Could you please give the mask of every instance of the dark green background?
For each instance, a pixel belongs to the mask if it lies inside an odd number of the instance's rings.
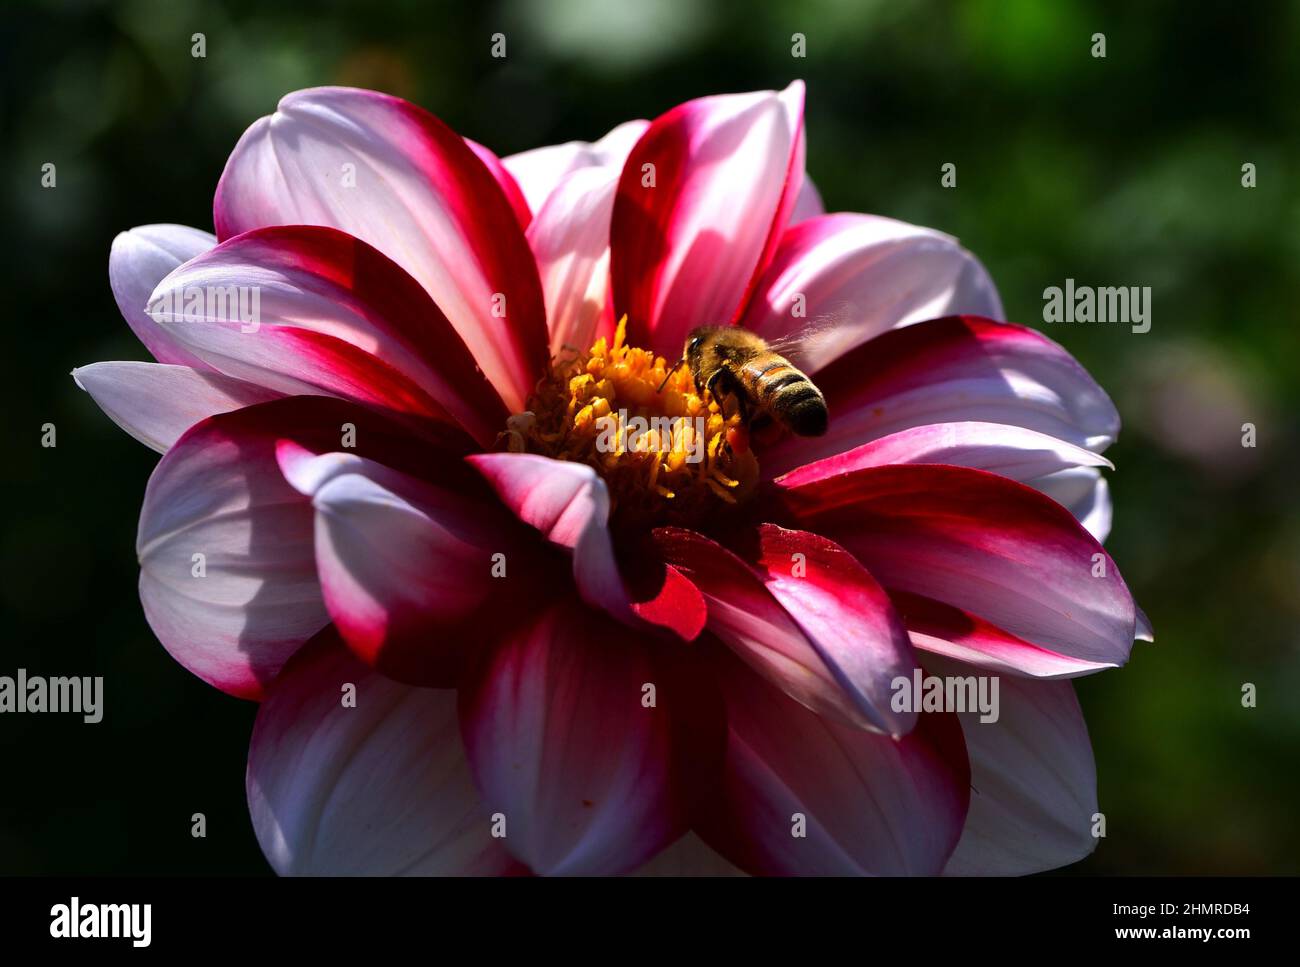
[[[374,87],[410,98],[501,154],[572,138],[592,139],[626,118],[650,117],[693,95],[808,82],[808,167],[831,209],[879,212],[957,234],[994,274],[1011,319],[1041,326],[1042,290],[1071,276],[1083,284],[1152,286],[1153,330],[1140,336],[1110,325],[1046,326],[1114,396],[1126,424],[1114,458],[1115,529],[1108,546],[1156,627],[1159,643],[1137,648],[1128,667],[1078,683],[1096,748],[1107,840],[1076,872],[1295,873],[1300,867],[1297,616],[1300,580],[1300,518],[1295,509],[1300,194],[1296,182],[1300,10],[1288,3],[974,2],[961,4],[808,0],[762,4],[661,0],[478,4],[356,3],[162,2],[5,4],[3,12],[3,159],[5,468],[0,590],[4,638],[0,674],[105,675],[106,720],[92,727],[69,715],[0,718],[0,872],[265,872],[243,800],[244,757],[255,706],[222,696],[176,665],[151,636],[135,594],[134,531],[144,485],[156,457],[117,430],[67,376],[73,365],[145,356],[114,308],[106,276],[111,238],[132,225],[172,220],[211,230],[211,192],[239,133],[289,90],[331,82]],[[491,33],[508,35],[508,59],[489,58]],[[40,165],[58,164],[58,189],[40,188]],[[189,837],[190,815],[207,813],[208,839]],[[57,449],[39,447],[41,423],[58,425]],[[1259,708],[1241,708],[1242,682],[1258,685]],[[942,163],[957,164],[958,188],[939,187]],[[1241,448],[1241,423],[1258,425],[1258,448]],[[193,32],[207,34],[207,59],[190,57]],[[1241,187],[1242,163],[1257,164],[1258,188]],[[1090,57],[1092,33],[1106,33],[1107,58]],[[807,35],[807,58],[791,58],[791,34]]]

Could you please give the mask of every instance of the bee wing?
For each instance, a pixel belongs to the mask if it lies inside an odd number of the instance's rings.
[[[797,366],[805,365],[807,357],[824,355],[821,350],[832,343],[842,318],[848,316],[850,306],[846,304],[841,310],[824,314],[812,320],[795,330],[775,339],[767,340],[768,347],[788,359]]]

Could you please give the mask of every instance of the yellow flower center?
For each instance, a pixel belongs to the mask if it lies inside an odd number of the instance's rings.
[[[602,336],[584,353],[571,349],[557,358],[549,375],[539,382],[524,411],[510,416],[498,444],[511,451],[534,453],[589,465],[604,478],[611,498],[611,519],[616,526],[639,527],[663,524],[694,525],[745,500],[753,491],[758,478],[758,463],[749,448],[736,407],[697,390],[692,374],[683,366],[670,372],[671,363],[649,351],[625,345],[626,317],[618,323],[612,346]]]

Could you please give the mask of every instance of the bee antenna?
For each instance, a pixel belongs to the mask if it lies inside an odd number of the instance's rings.
[[[668,380],[685,362],[685,358],[681,357],[668,372],[659,386],[656,391],[656,393],[662,392]]]

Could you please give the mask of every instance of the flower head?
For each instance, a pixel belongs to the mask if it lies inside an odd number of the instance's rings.
[[[1059,345],[1007,321],[988,273],[949,236],[871,215],[827,214],[804,171],[803,85],[782,91],[700,98],[605,136],[501,159],[405,101],[367,91],[329,87],[292,93],[241,137],[216,188],[215,235],[167,224],[133,229],[114,241],[109,274],[122,313],[158,362],[92,364],[74,375],[113,419],[163,456],[147,487],[138,536],[143,609],[163,645],[188,669],[229,694],[261,701],[247,769],[250,812],[265,855],[280,873],[852,873],[1027,872],[1067,864],[1091,851],[1095,790],[1091,748],[1068,678],[1123,664],[1146,624],[1100,541],[1110,523],[1101,452],[1119,430],[1109,398]],[[752,412],[679,362],[687,335],[700,326],[735,326],[783,347],[824,396],[831,420],[824,435],[750,434]],[[929,676],[998,682],[995,716],[899,701],[901,685]]]

